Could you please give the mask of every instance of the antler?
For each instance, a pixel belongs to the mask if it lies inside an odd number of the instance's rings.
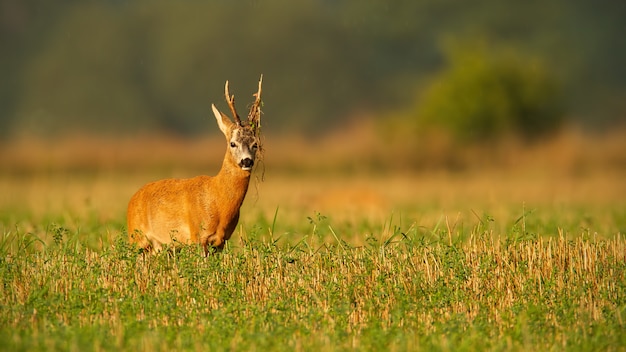
[[[226,81],[225,86],[225,97],[232,114],[234,119],[236,120],[236,123],[240,126],[242,126],[242,124],[239,116],[236,111],[235,104],[235,99],[234,95],[230,95],[229,90],[229,83],[230,82]]]
[[[262,86],[263,76],[261,73],[260,79],[258,85],[258,89],[257,93],[253,94],[256,98],[250,109],[248,116],[248,120],[249,122],[257,132],[260,130],[261,124],[260,119],[261,121],[261,107],[262,103],[261,98]]]

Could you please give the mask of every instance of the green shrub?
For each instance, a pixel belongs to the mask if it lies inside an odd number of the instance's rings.
[[[528,60],[516,55],[489,52],[480,46],[470,48],[453,48],[447,52],[449,65],[427,86],[421,97],[417,111],[420,126],[438,127],[447,131],[461,141],[492,140],[503,134],[517,133],[526,139],[534,139],[555,131],[562,124],[563,112],[556,81],[538,60]]]

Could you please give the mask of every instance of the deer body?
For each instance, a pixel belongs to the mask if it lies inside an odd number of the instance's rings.
[[[199,176],[188,179],[169,179],[153,182],[144,186],[132,196],[129,202],[127,214],[127,225],[130,241],[147,250],[159,251],[164,244],[173,243],[191,244],[197,243],[202,245],[207,254],[211,247],[221,250],[234,231],[239,220],[240,208],[246,196],[253,165],[259,145],[261,78],[257,99],[251,109],[249,117],[250,123],[244,127],[234,108],[234,97],[228,93],[228,81],[225,88],[226,97],[236,122],[234,123],[213,105],[213,111],[219,126],[228,141],[228,146],[221,169],[216,176]]]

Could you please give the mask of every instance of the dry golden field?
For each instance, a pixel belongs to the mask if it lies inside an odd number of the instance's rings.
[[[295,230],[280,228],[283,223],[307,223],[308,218],[319,213],[334,223],[368,224],[372,227],[402,221],[402,225],[429,228],[438,225],[472,227],[487,217],[497,234],[504,234],[521,215],[529,222],[546,223],[556,216],[562,221],[540,235],[554,235],[559,227],[573,237],[586,231],[610,237],[626,229],[626,140],[623,133],[592,137],[570,130],[554,140],[529,146],[521,143],[501,143],[495,146],[456,148],[441,142],[423,145],[407,142],[403,144],[377,137],[367,128],[346,128],[347,139],[342,143],[338,132],[322,139],[266,137],[264,162],[258,166],[242,212],[242,226],[252,226],[261,218],[270,221],[277,216],[277,233]],[[87,219],[99,221],[113,233],[123,231],[126,202],[140,186],[155,179],[170,177],[189,177],[201,174],[216,174],[225,149],[222,137],[190,141],[142,136],[119,140],[76,137],[52,141],[20,139],[2,148],[0,182],[0,209],[3,213],[3,227],[57,219],[77,227]],[[363,234],[348,234],[360,243]]]

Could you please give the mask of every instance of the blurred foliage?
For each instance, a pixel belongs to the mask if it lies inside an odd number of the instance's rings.
[[[447,50],[449,64],[433,81],[426,89],[416,109],[419,130],[426,130],[434,126],[453,133],[457,140],[463,141],[492,140],[500,136],[518,132],[527,140],[535,139],[555,131],[561,124],[564,112],[562,107],[558,85],[556,81],[538,60],[526,59],[513,51],[489,49],[484,43],[474,43],[470,45],[449,44]]]
[[[623,116],[626,109],[626,46],[622,39],[626,7],[623,2],[594,2],[578,0],[511,2],[481,0],[470,3],[458,0],[338,1],[301,0],[178,1],[118,0],[84,1],[0,0],[0,131],[6,135],[16,133],[50,134],[76,130],[115,134],[132,134],[142,131],[168,131],[184,135],[203,134],[212,129],[207,124],[212,101],[223,108],[223,83],[228,79],[242,109],[251,100],[259,74],[264,73],[265,126],[269,132],[297,129],[311,133],[323,131],[350,116],[366,114],[385,117],[384,112],[412,105],[415,92],[427,82],[430,75],[447,64],[440,48],[443,37],[472,42],[475,37],[486,36],[493,44],[505,43],[530,57],[538,57],[557,79],[562,80],[565,106],[579,120],[601,125]]]

